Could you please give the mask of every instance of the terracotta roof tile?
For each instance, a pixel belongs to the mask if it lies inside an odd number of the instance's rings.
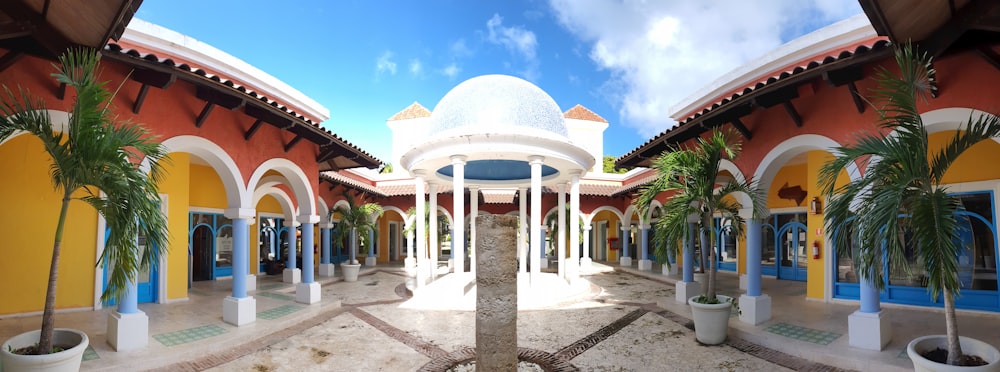
[[[600,122],[604,123],[608,123],[608,121],[594,112],[579,104],[568,110],[564,113],[564,117],[568,119],[576,119],[590,121]]]
[[[386,121],[391,121],[411,119],[429,117],[431,116],[431,112],[423,106],[417,102],[415,102],[403,110],[395,114]]]

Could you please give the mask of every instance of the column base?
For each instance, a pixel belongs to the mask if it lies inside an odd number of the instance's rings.
[[[757,326],[771,318],[771,298],[765,294],[758,296],[748,296],[744,294],[740,296],[738,301],[739,317],[742,322]]]
[[[748,289],[748,276],[745,274],[740,274],[739,277],[739,289],[745,291]]]
[[[257,289],[257,276],[253,274],[249,274],[247,277],[246,284],[246,291],[250,292],[251,291],[256,291]]]
[[[542,269],[547,269],[549,266],[549,261],[548,257],[542,257],[539,261],[539,267]]]
[[[107,342],[114,350],[119,352],[142,349],[148,345],[149,328],[148,325],[148,317],[144,312],[140,311],[133,313],[123,314],[116,311],[113,311],[108,314],[107,329]]]
[[[310,283],[300,283],[296,285],[296,291],[295,300],[297,303],[312,304],[319,302],[321,297],[320,284],[315,282]]]
[[[678,271],[678,267],[676,263],[672,263],[669,267],[666,264],[662,265],[661,272],[662,275],[667,276],[677,276]]]
[[[633,258],[625,256],[627,257],[621,257],[620,260],[620,266],[625,266],[630,267],[632,264],[632,259]]]
[[[335,276],[335,269],[336,265],[328,263],[326,264],[320,264],[318,268],[318,275],[322,277],[331,277]]]
[[[372,267],[376,266],[377,262],[377,257],[371,256],[367,256],[365,259],[365,264],[363,265]]]
[[[883,350],[890,341],[892,337],[891,323],[884,310],[876,313],[864,313],[859,310],[848,316],[849,330],[849,345],[859,348],[879,351]]]
[[[688,299],[691,297],[702,294],[701,291],[700,283],[696,282],[687,282],[679,281],[676,283],[675,296],[675,302],[682,303],[686,304]]]
[[[589,271],[592,267],[592,259],[588,257],[585,257],[580,259],[580,267],[581,271]]]
[[[641,271],[651,271],[652,269],[652,261],[650,260],[642,259],[638,261],[638,269]]]
[[[579,278],[579,271],[580,273],[579,265],[576,261],[572,259],[568,259],[565,264],[565,268],[566,278],[568,281],[572,282]]]
[[[416,259],[413,257],[408,257],[404,259],[404,267],[407,268],[412,268],[416,267]]]
[[[224,322],[237,326],[241,326],[255,322],[256,316],[256,300],[252,297],[236,298],[228,295],[223,301],[223,318]]]
[[[296,268],[297,269],[291,269],[287,268],[283,270],[283,282],[287,283],[296,284],[301,282],[301,270]]]

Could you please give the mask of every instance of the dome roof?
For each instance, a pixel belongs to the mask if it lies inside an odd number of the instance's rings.
[[[482,75],[462,82],[447,93],[432,111],[430,133],[434,136],[448,136],[489,133],[524,133],[527,128],[529,133],[534,130],[539,130],[568,137],[568,133],[563,114],[553,99],[544,91],[530,82],[509,75]]]

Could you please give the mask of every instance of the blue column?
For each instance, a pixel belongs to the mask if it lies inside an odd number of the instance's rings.
[[[118,308],[118,312],[122,314],[138,313],[137,302],[137,285],[135,276],[131,276],[127,282],[124,293],[119,300]],[[138,246],[138,236],[135,241]]]
[[[375,257],[375,251],[374,230],[369,228],[368,233],[368,256],[371,257]]]
[[[312,283],[314,280],[313,266],[314,262],[314,255],[313,251],[314,243],[314,223],[302,223],[302,252],[303,258],[302,277],[302,283]]]
[[[693,282],[694,258],[694,237],[698,227],[696,223],[689,223],[689,231],[685,242],[685,246],[683,250],[683,277],[682,282]]]
[[[286,262],[286,268],[291,269],[295,269],[297,264],[296,263],[296,248],[297,246],[296,229],[293,223],[289,223],[287,227],[288,256]]]
[[[648,243],[649,229],[644,226],[641,230],[641,260],[649,260]]]
[[[871,281],[864,278],[863,276],[859,275],[860,279],[860,312],[865,313],[876,313],[880,311],[880,300],[878,291]]]
[[[352,227],[349,233],[349,243],[350,247],[349,251],[349,264],[356,264],[357,241],[356,237],[357,231],[356,227]]]
[[[746,225],[746,264],[747,286],[747,296],[760,296],[762,292],[761,289],[761,257],[762,253],[761,248],[761,221],[753,218],[747,220]]]
[[[330,264],[331,248],[331,228],[320,228],[321,250],[321,264]]]
[[[630,235],[630,228],[628,224],[622,224],[622,257],[632,257],[629,255]]]
[[[232,265],[233,280],[232,289],[232,297],[237,298],[243,298],[247,297],[247,278],[249,274],[249,234],[248,219],[240,218],[232,219],[233,238]]]

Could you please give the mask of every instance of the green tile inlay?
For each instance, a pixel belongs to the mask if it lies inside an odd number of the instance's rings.
[[[827,345],[843,335],[838,333],[819,330],[783,323],[777,323],[767,328],[766,331],[783,336],[803,341],[824,345]]]
[[[897,358],[910,360],[908,359],[910,359],[908,355],[907,350],[906,348],[903,348],[897,356]]]
[[[261,290],[269,290],[286,287],[290,285],[289,284],[283,283],[273,283],[269,284],[263,285],[258,288]]]
[[[295,312],[301,310],[303,306],[288,305],[284,305],[279,307],[256,313],[258,318],[270,320],[276,319],[281,317]]]
[[[84,362],[92,360],[100,359],[100,357],[98,353],[93,348],[93,347],[88,345],[83,355],[82,359]]]
[[[269,292],[259,292],[261,293],[257,293],[257,296],[267,297],[275,299],[291,301],[295,298],[292,296],[277,293]]]
[[[155,339],[165,346],[173,346],[203,339],[219,335],[224,333],[227,331],[218,325],[207,325],[183,330],[153,335],[154,340]]]

